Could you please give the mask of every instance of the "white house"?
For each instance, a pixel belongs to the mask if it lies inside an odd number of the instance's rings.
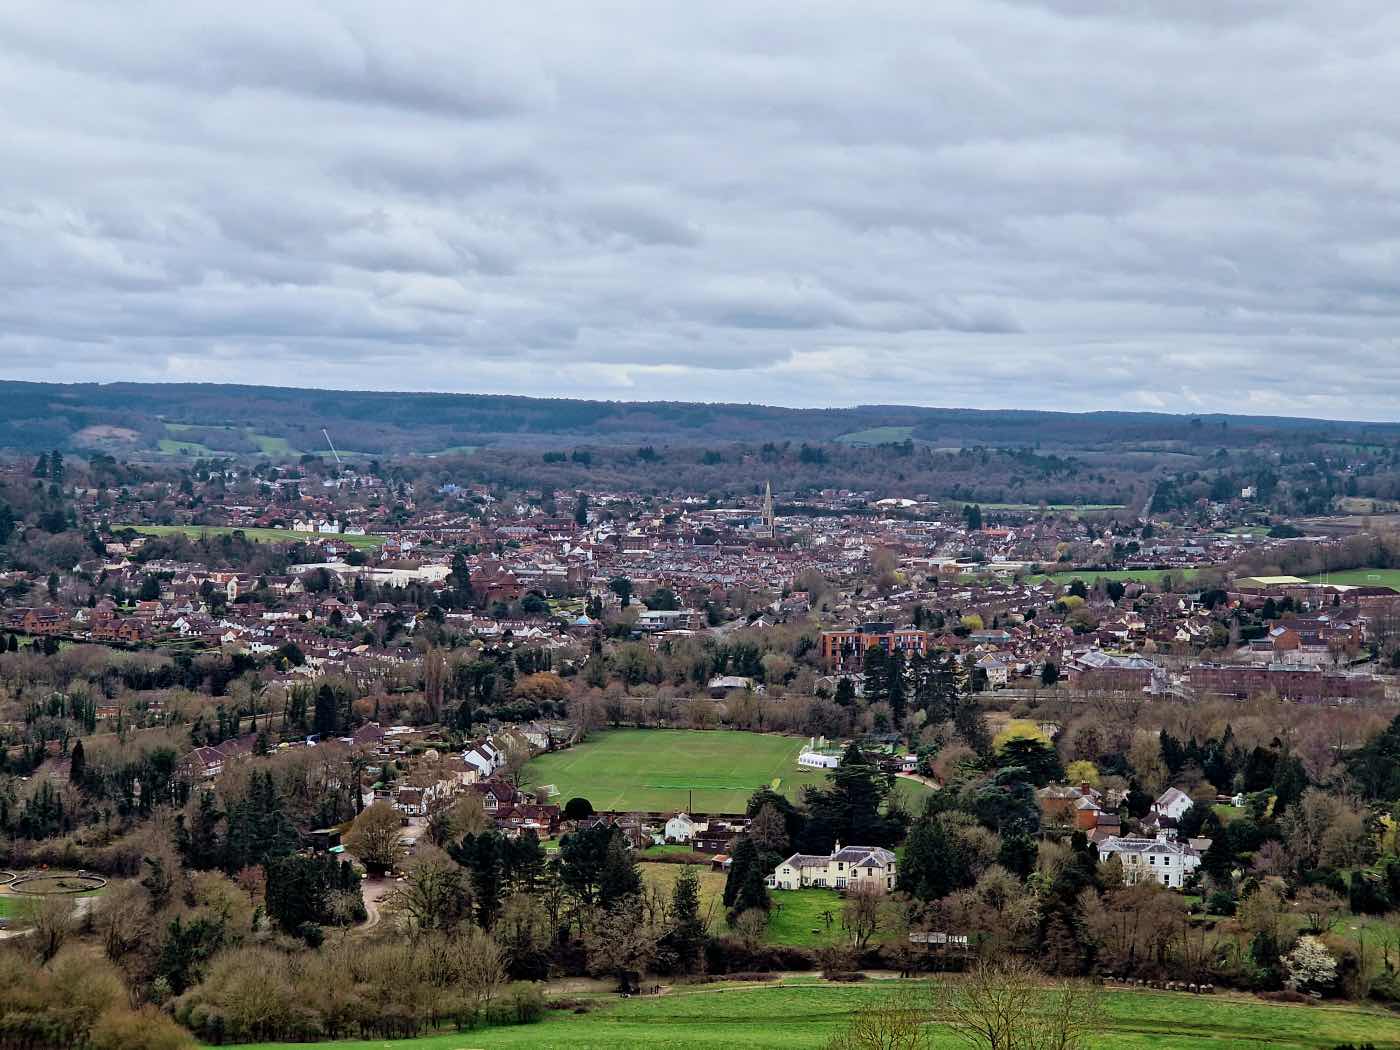
[[[482,778],[488,778],[506,763],[505,755],[493,745],[492,741],[488,738],[485,742],[464,751],[461,756],[462,760],[478,770]]]
[[[1167,832],[1160,832],[1156,838],[1124,837],[1111,836],[1098,846],[1102,861],[1118,857],[1123,867],[1125,882],[1132,885],[1143,879],[1151,879],[1169,887],[1179,889],[1201,863],[1201,854],[1191,846],[1169,841]]]
[[[986,674],[987,683],[990,688],[1003,688],[1007,686],[1009,678],[1009,665],[1000,655],[988,655],[978,660],[975,666]]]
[[[664,838],[667,843],[687,843],[692,841],[696,828],[696,824],[686,813],[682,812],[675,815],[666,822],[664,829]]]
[[[1157,798],[1152,807],[1153,814],[1173,820],[1178,820],[1193,806],[1193,800],[1183,792],[1176,788],[1168,788]]]
[[[897,859],[894,853],[881,847],[849,846],[843,848],[838,841],[830,857],[795,854],[780,863],[767,881],[772,888],[791,890],[807,887],[833,888],[839,890],[850,888],[869,888],[882,892],[893,891],[897,872]]]

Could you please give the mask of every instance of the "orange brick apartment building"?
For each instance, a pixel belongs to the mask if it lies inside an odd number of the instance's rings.
[[[928,651],[929,635],[927,631],[911,627],[898,628],[892,623],[869,622],[844,630],[823,631],[821,635],[822,658],[828,669],[859,674],[862,670],[866,652],[872,648],[879,647],[887,653],[902,652],[906,658],[915,654],[926,655]]]

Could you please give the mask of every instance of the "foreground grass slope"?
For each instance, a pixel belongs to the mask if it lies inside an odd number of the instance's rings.
[[[339,1050],[491,1050],[528,1047],[543,1050],[699,1050],[740,1047],[805,1050],[820,1046],[862,1006],[897,995],[902,1002],[927,1002],[925,982],[871,982],[856,986],[833,986],[808,977],[775,985],[758,986],[726,984],[679,989],[656,999],[613,1000],[584,1015],[556,1012],[537,1025],[446,1034],[402,1041],[355,1041],[332,1044]],[[1353,1006],[1284,1006],[1232,998],[1118,991],[1105,993],[1105,1030],[1091,1044],[1093,1050],[1196,1050],[1262,1050],[1328,1050],[1342,1042],[1373,1042],[1378,1048],[1400,1047],[1400,1018]],[[940,1025],[934,1029],[932,1043],[937,1050],[962,1045]],[[300,1044],[263,1044],[255,1050],[288,1050]]]

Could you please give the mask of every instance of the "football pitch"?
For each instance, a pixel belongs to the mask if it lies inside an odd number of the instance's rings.
[[[762,786],[771,786],[797,801],[801,786],[824,784],[824,772],[799,769],[796,760],[806,738],[735,731],[615,729],[597,732],[576,747],[536,757],[524,768],[530,788],[552,785],[558,790],[551,800],[560,804],[577,795],[588,799],[596,810],[683,810],[692,807],[700,813],[743,813],[748,798]]]
[[[524,768],[525,786],[537,791],[549,785],[557,790],[548,799],[562,806],[571,797],[586,797],[597,811],[675,811],[692,809],[701,814],[743,814],[748,798],[761,787],[770,786],[797,803],[804,785],[826,785],[826,771],[800,768],[795,760],[808,738],[734,730],[614,729],[596,732],[571,749],[543,754],[530,761]],[[907,778],[895,780],[895,795],[909,812],[919,813],[931,788]]]

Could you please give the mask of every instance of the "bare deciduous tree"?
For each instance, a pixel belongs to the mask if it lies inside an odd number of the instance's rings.
[[[1308,924],[1308,929],[1315,933],[1327,933],[1345,907],[1345,903],[1339,895],[1321,886],[1308,886],[1299,890],[1295,899],[1295,905],[1299,912],[1303,914]]]
[[[504,952],[487,933],[474,926],[465,930],[455,941],[462,991],[469,1018],[474,1023],[500,992],[507,982]]]
[[[425,846],[412,863],[404,879],[395,886],[386,900],[387,911],[396,916],[412,938],[432,930],[450,930],[462,924],[470,915],[471,895],[466,871],[440,850]]]
[[[746,910],[737,917],[734,924],[734,929],[743,943],[751,947],[757,945],[761,940],[768,927],[769,915],[761,909],[755,908]]]
[[[842,907],[841,922],[843,930],[850,934],[852,945],[856,951],[863,951],[871,938],[880,928],[882,917],[881,906],[883,895],[871,887],[857,885],[848,889],[846,899]]]
[[[888,1003],[865,1008],[857,1012],[847,1027],[832,1038],[825,1046],[825,1050],[919,1050],[929,1045],[927,1034],[928,1013],[915,1008]]]
[[[70,897],[59,895],[48,895],[26,901],[23,911],[24,918],[32,928],[31,940],[41,964],[46,964],[56,956],[74,929],[73,901]]]
[[[1020,960],[981,964],[963,978],[946,981],[935,989],[935,1014],[964,1045],[978,1050],[1076,1050],[1085,1045],[1085,1039],[1102,1028],[1102,1016],[1099,990],[1086,982],[1074,980],[1048,980],[1029,964]]]
[[[402,855],[400,840],[402,833],[402,818],[387,802],[376,802],[357,817],[345,839],[345,847],[368,868],[386,870],[391,869]]]

